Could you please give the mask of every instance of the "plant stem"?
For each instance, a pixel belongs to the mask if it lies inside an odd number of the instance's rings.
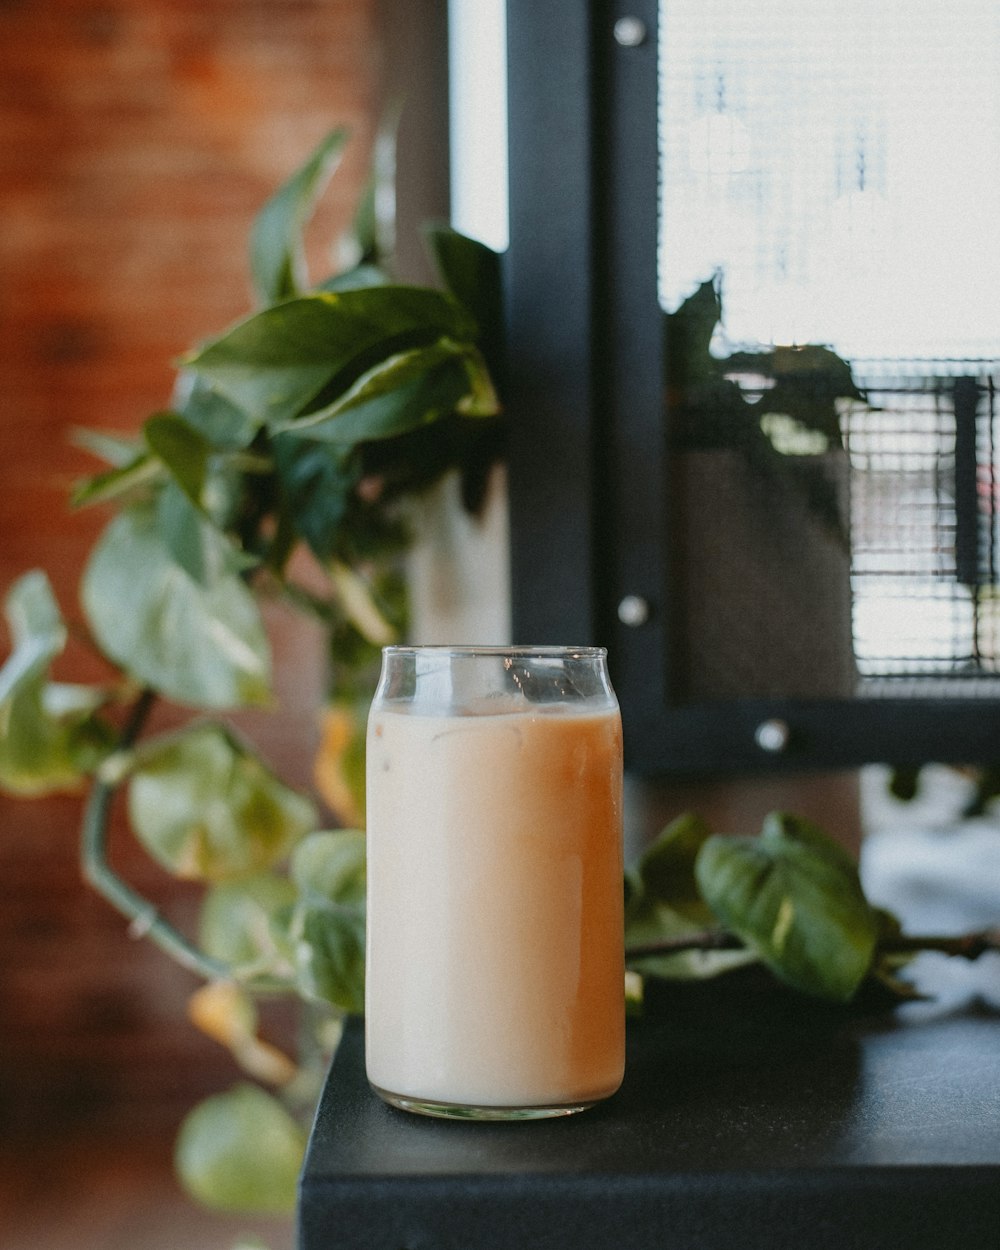
[[[878,952],[889,955],[917,953],[921,951],[929,950],[973,960],[990,951],[1000,951],[1000,927],[958,935],[902,935],[885,939],[878,944]]]
[[[901,935],[882,939],[877,945],[877,953],[885,955],[913,954],[929,950],[973,960],[990,951],[1000,951],[1000,927],[959,935]],[[671,955],[693,950],[741,950],[745,945],[737,935],[724,930],[716,929],[687,933],[645,944],[626,947],[626,961],[631,962],[651,957]]]
[[[94,782],[85,806],[81,829],[81,865],[84,878],[100,894],[131,921],[130,932],[135,936],[145,936],[182,966],[208,980],[232,975],[228,965],[207,955],[185,937],[161,915],[155,906],[119,877],[107,860],[107,849],[111,807],[120,782],[104,780],[98,777]],[[119,739],[118,751],[127,751],[137,739],[156,700],[155,693],[147,689],[137,699]]]
[[[717,951],[722,950],[743,950],[745,945],[737,935],[721,929],[694,931],[661,939],[653,942],[627,947],[625,953],[626,963],[649,957],[671,955],[693,950]]]

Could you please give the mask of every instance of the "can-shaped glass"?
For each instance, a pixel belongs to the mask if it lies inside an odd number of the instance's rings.
[[[624,1069],[624,984],[621,718],[602,647],[386,647],[367,735],[368,917],[366,977],[366,1063],[370,1085],[390,1104],[423,1114],[470,1119],[526,1119],[571,1114],[614,1093]]]

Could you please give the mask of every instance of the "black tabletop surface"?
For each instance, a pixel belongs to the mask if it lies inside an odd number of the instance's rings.
[[[362,1025],[349,1025],[321,1100],[300,1184],[299,1250],[584,1250],[621,1244],[633,1250],[786,1250],[861,1247],[931,1250],[1000,1250],[1000,956],[987,956],[974,965],[926,954],[913,973],[935,998],[892,1011],[870,1002],[846,1008],[806,1002],[755,970],[730,975],[724,993],[716,982],[653,988],[644,1017],[630,1021],[626,1077],[620,1092],[605,1104],[564,1120],[507,1124],[441,1123],[389,1108],[369,1091],[364,1074]]]

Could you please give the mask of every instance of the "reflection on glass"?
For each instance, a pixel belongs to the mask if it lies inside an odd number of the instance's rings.
[[[660,298],[665,314],[680,574],[685,585],[680,633],[688,697],[841,696],[855,691],[899,694],[925,692],[929,677],[943,690],[994,692],[1000,665],[1000,610],[995,397],[1000,353],[1000,253],[995,222],[1000,184],[1000,7],[994,0],[955,0],[950,4],[857,0],[808,7],[792,0],[663,0],[660,37]],[[830,502],[840,513],[840,533],[829,527]]]

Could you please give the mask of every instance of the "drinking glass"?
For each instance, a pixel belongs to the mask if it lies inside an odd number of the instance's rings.
[[[602,647],[454,647],[385,647],[381,677],[369,718],[367,745],[368,905],[365,1065],[375,1092],[396,1107],[428,1115],[472,1119],[534,1119],[578,1112],[616,1091],[624,1068],[624,997],[621,720]]]

